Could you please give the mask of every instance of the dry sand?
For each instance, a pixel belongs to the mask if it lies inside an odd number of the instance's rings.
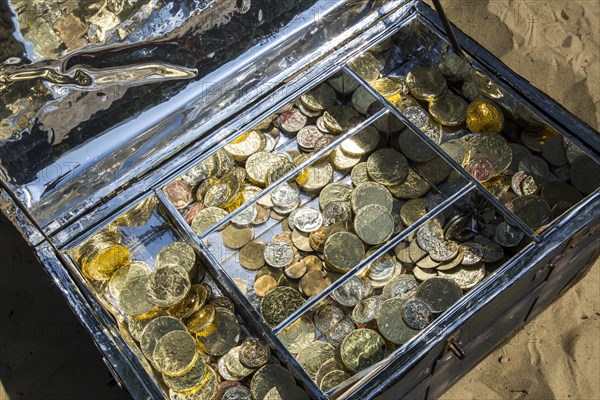
[[[480,43],[514,70],[598,131],[600,124],[600,2],[596,0],[568,1],[448,0],[442,2],[450,20],[462,30]],[[513,337],[493,352],[443,396],[443,400],[490,399],[600,399],[600,262],[598,261],[585,278]]]

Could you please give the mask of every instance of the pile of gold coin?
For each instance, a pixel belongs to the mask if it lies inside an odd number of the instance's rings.
[[[372,60],[348,64],[375,89],[477,180],[499,199],[524,222],[535,231],[552,221],[600,186],[600,166],[575,145],[538,119],[520,103],[516,106],[496,84],[456,54],[447,49],[440,54],[439,63],[431,66],[418,66],[407,71],[406,77],[392,73],[386,77],[379,76],[379,66],[389,64],[389,52],[365,53],[359,60]],[[394,82],[396,90],[392,95],[386,82]]]
[[[476,195],[458,203],[450,210],[423,224],[406,241],[400,242],[390,253],[385,253],[348,280],[312,309],[281,331],[278,336],[308,374],[324,392],[331,390],[355,374],[386,358],[391,352],[415,336],[440,314],[457,302],[463,294],[474,287],[528,242],[523,233],[507,224],[502,215]]]
[[[95,283],[101,281],[100,294],[118,310],[117,320],[125,320],[122,328],[138,343],[142,354],[160,376],[172,399],[268,399],[267,395],[288,391],[299,399],[308,399],[307,394],[297,386],[290,372],[278,365],[268,346],[255,338],[245,338],[232,301],[220,295],[205,277],[204,268],[192,247],[182,242],[172,242],[163,247],[153,256],[154,269],[143,260],[130,260],[129,248],[121,244],[121,230],[114,224],[92,237],[74,252],[86,276]],[[128,221],[137,217],[148,204],[131,210],[133,216],[125,215],[118,221]],[[121,224],[127,242],[134,243],[136,238],[129,237],[128,227],[140,224]],[[119,254],[118,265],[110,256],[97,256],[101,251]],[[116,246],[119,250],[107,250]],[[120,257],[121,250],[127,256]],[[146,243],[141,239],[141,248]],[[145,253],[137,251],[131,254]]]

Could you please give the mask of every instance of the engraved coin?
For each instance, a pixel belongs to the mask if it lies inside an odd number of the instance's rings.
[[[353,309],[352,314],[352,318],[355,323],[360,324],[367,324],[376,319],[380,312],[382,307],[382,301],[377,297],[373,296],[362,299]]]
[[[335,358],[332,358],[324,363],[320,366],[317,372],[314,380],[316,384],[320,387],[323,379],[325,375],[327,375],[329,372],[334,371],[340,370],[341,366],[338,363]]]
[[[439,99],[446,93],[447,87],[447,83],[443,75],[436,69],[425,67],[417,67],[408,73],[406,79],[406,84],[411,94],[416,98],[420,100],[425,100],[429,101]]]
[[[228,353],[221,357],[220,357],[217,363],[217,370],[222,379],[229,382],[233,382],[238,381],[244,378],[244,376],[237,376],[230,372],[227,367],[226,365],[226,361],[227,361],[229,357],[229,353]]]
[[[263,151],[252,154],[246,161],[245,166],[247,176],[250,181],[262,187],[266,185],[267,174],[272,165],[276,164],[281,159],[278,155],[268,152],[261,152]]]
[[[264,252],[264,256],[265,262],[269,265],[273,267],[279,268],[283,268],[289,265],[293,262],[294,256],[294,251],[292,246],[288,243],[281,241],[273,241],[266,245]]]
[[[327,342],[333,346],[338,347],[346,336],[356,329],[355,325],[351,318],[345,317],[339,322],[333,326],[324,334]]]
[[[436,246],[429,251],[429,255],[433,261],[440,262],[444,262],[449,261],[455,258],[458,254],[459,250],[459,246],[457,242],[451,240],[449,241],[442,241]]]
[[[334,105],[336,101],[336,96],[335,92],[331,86],[326,83],[324,83],[317,86],[306,93],[300,97],[300,101],[308,108],[314,111],[323,111],[328,108]]]
[[[339,182],[335,182],[327,185],[322,190],[319,195],[319,205],[322,210],[330,203],[335,202],[345,202],[349,201],[352,191],[352,187],[347,184]]]
[[[299,110],[295,109],[291,109],[286,111],[279,115],[278,120],[278,124],[280,128],[286,132],[291,133],[295,133],[297,132],[306,125],[307,120],[306,116],[302,114]]]
[[[417,231],[416,239],[419,246],[422,249],[428,252],[439,246],[440,243],[444,241],[443,239],[444,233],[442,228],[438,221],[432,220],[434,221],[429,221],[422,225]]]
[[[485,276],[485,266],[482,262],[471,266],[459,266],[453,269],[439,272],[439,276],[453,280],[461,289],[468,290],[472,288],[482,281]]]
[[[192,192],[191,188],[185,181],[181,180],[175,180],[165,186],[163,190],[166,196],[173,205],[177,210],[183,209],[191,203],[192,199]]]
[[[303,190],[309,193],[313,193],[322,189],[332,181],[333,177],[333,168],[330,163],[325,160],[319,160],[311,165],[304,168],[296,178],[296,181]]]
[[[451,93],[448,93],[441,98],[429,104],[429,111],[434,120],[443,125],[450,126],[457,126],[463,124],[466,119],[467,103],[460,97]]]
[[[462,264],[465,265],[474,265],[480,262],[482,259],[484,251],[483,247],[479,244],[474,242],[468,242],[460,245],[459,248],[461,252],[462,250],[463,255],[463,259]]]
[[[244,365],[241,361],[241,346],[236,346],[230,350],[224,357],[224,361],[225,367],[229,373],[233,375],[242,379],[253,373],[255,368]],[[266,362],[260,366],[266,364]]]
[[[517,228],[510,225],[505,221],[502,221],[496,228],[494,237],[494,241],[502,246],[507,247],[513,247],[518,245],[524,237],[524,233]]]
[[[275,388],[283,392],[287,388],[295,386],[295,382],[290,372],[286,369],[278,365],[272,364],[267,364],[256,371],[252,377],[250,384],[250,389],[253,399],[264,399],[267,394],[271,389]]]
[[[382,67],[380,62],[371,52],[365,52],[349,62],[349,65],[356,74],[363,78],[365,81],[370,82],[375,80],[379,77]]]
[[[337,147],[330,153],[330,160],[332,165],[336,171],[340,171],[345,172],[350,170],[362,160],[361,156],[350,155],[344,152],[341,147]]]
[[[374,182],[366,182],[358,185],[353,191],[351,197],[351,207],[355,213],[363,207],[369,205],[376,204],[384,207],[388,212],[392,212],[393,200],[391,193],[381,184]]]
[[[396,262],[392,256],[386,253],[385,253],[369,264],[367,270],[366,275],[370,280],[382,282],[387,282],[388,279],[392,277],[396,270]]]
[[[252,224],[256,224],[257,219],[259,210],[257,204],[252,204],[240,212],[231,219],[233,225],[239,228],[243,228],[247,227]]]
[[[352,376],[345,371],[339,370],[334,370],[325,375],[322,379],[321,383],[320,388],[323,392],[327,392],[335,388],[344,382]]]
[[[172,375],[176,376],[186,373],[192,369],[197,358],[199,357],[195,340],[188,332],[180,330],[176,330],[167,333],[157,341],[153,353],[153,364],[158,370],[167,375]]]
[[[295,164],[291,163],[293,162],[280,156],[278,161],[270,166],[267,172],[266,179],[266,185],[272,185],[278,180],[283,177],[290,172],[295,168]]]
[[[192,273],[197,262],[195,251],[190,245],[182,242],[174,242],[167,245],[160,250],[156,257],[155,264],[156,270],[166,266],[174,265],[179,266],[186,270],[190,274]]]
[[[441,313],[451,306],[462,297],[462,291],[458,285],[453,281],[445,278],[438,277],[434,277],[425,281],[419,286],[416,297],[421,299],[428,303],[431,307],[432,312],[437,313]]]
[[[300,290],[305,296],[310,297],[317,295],[323,291],[331,284],[331,280],[325,271],[310,271],[305,274],[300,280],[299,285]]]
[[[393,185],[387,187],[390,192],[394,196],[399,199],[412,199],[423,196],[429,191],[430,187],[429,183],[416,173],[413,169],[409,167],[407,176],[406,180],[402,183],[398,185]]]
[[[196,215],[192,221],[191,226],[192,230],[197,234],[200,234],[207,230],[214,225],[219,222],[223,219],[227,217],[228,213],[224,210],[216,207],[208,207],[199,211]],[[219,228],[222,229],[223,227]]]
[[[415,278],[411,275],[402,274],[396,277],[387,283],[383,288],[382,292],[383,296],[387,299],[394,298],[399,298],[404,300],[408,300],[416,295],[418,287],[418,284]]]
[[[420,330],[424,328],[428,325],[431,318],[432,312],[431,306],[425,301],[418,298],[408,300],[403,306],[402,311],[402,317],[405,323],[411,328]]]
[[[271,352],[269,348],[257,339],[246,339],[239,348],[239,361],[247,367],[250,368],[259,368],[266,364],[270,360]]]
[[[338,303],[348,307],[352,307],[359,303],[365,296],[365,285],[361,279],[357,276],[353,276],[353,277],[331,293],[331,297]]]
[[[337,306],[331,304],[327,304],[318,308],[314,316],[314,323],[317,330],[322,333],[326,333],[328,331],[345,318],[345,312]]]
[[[363,370],[385,358],[387,351],[385,343],[382,337],[376,332],[370,329],[357,329],[352,332],[342,341],[340,350],[342,359],[344,364],[347,369],[355,373]],[[326,374],[324,381],[328,378]]]
[[[379,150],[370,155],[367,161],[367,167],[369,175],[375,181],[384,185],[397,185],[403,182],[406,178],[408,174],[408,164],[406,158],[400,153],[392,149],[388,148]]]
[[[494,166],[491,161],[485,158],[477,158],[470,161],[465,168],[467,172],[480,182],[484,182],[488,180],[495,175],[495,171]]]
[[[252,270],[257,270],[263,267],[265,263],[264,254],[265,249],[266,245],[262,242],[255,240],[250,242],[243,246],[239,253],[239,261],[242,266],[247,269]]]
[[[239,323],[234,313],[222,307],[215,307],[215,318],[216,328],[206,335],[202,332],[196,336],[200,349],[205,353],[211,356],[221,356],[225,354],[238,343],[241,331]]]
[[[212,305],[208,304],[192,315],[187,321],[186,325],[188,329],[191,333],[198,334],[204,334],[212,328],[215,321],[216,313],[216,308]]]
[[[493,165],[495,174],[501,173],[507,169],[510,166],[512,158],[512,150],[505,138],[502,136],[497,134],[486,132],[482,132],[470,139],[467,145],[471,146],[472,159],[485,158]]]
[[[353,234],[348,232],[336,232],[327,238],[324,248],[324,255],[327,263],[336,269],[342,271],[347,271],[359,264],[365,254],[365,249],[363,243],[360,238]]]
[[[110,242],[105,242],[93,247],[92,251],[82,256],[81,261],[83,274],[90,279],[98,281],[104,281],[109,279],[116,270],[129,263],[130,259],[130,252],[126,247],[120,244],[113,244]]]
[[[191,285],[188,273],[181,267],[173,265],[168,265],[153,271],[149,276],[147,286],[147,294],[149,301],[159,307],[169,307],[183,300],[189,292]]]
[[[113,298],[119,299],[121,292],[125,286],[127,280],[141,276],[147,276],[150,272],[148,265],[141,261],[132,261],[132,262],[118,269],[111,277],[107,284],[108,291]]]
[[[290,208],[291,207],[295,208],[294,205],[297,204],[299,197],[299,190],[297,185],[284,182],[271,191],[271,200],[274,206],[284,209]]]
[[[364,243],[372,245],[380,244],[388,240],[391,236],[394,230],[394,221],[392,216],[387,209],[380,205],[376,204],[371,204],[360,208],[356,214],[354,221],[354,227],[356,234]]]
[[[317,210],[312,208],[307,207],[303,207],[296,212],[294,219],[294,226],[300,231],[309,233],[314,231],[321,227],[323,223],[323,217],[321,213]]]
[[[158,317],[153,320],[146,326],[142,332],[140,343],[140,347],[145,356],[150,360],[152,360],[153,354],[158,340],[168,333],[174,331],[186,331],[185,325],[178,319],[166,316]]]
[[[392,298],[384,302],[380,313],[377,318],[377,326],[379,331],[384,338],[390,342],[399,345],[403,344],[419,333],[419,331],[409,327],[401,317],[402,313],[402,308],[406,301],[399,298]]]
[[[330,344],[319,341],[313,341],[298,353],[296,359],[310,377],[314,379],[318,370],[321,365],[334,356],[334,347]]]
[[[340,222],[348,222],[352,220],[352,210],[348,202],[330,202],[322,209],[323,225],[328,226],[333,225]]]
[[[296,354],[315,340],[316,334],[316,329],[314,324],[307,316],[303,316],[292,323],[280,332],[277,336],[286,347],[292,354]]]
[[[296,139],[299,146],[303,149],[307,151],[314,151],[317,141],[324,135],[317,127],[313,125],[309,125],[302,128],[298,133]]]
[[[304,304],[304,300],[301,294],[295,289],[288,287],[276,287],[267,293],[260,303],[260,311],[267,323],[271,326],[276,326],[284,320],[297,309]]]
[[[135,317],[142,317],[155,311],[155,305],[147,298],[147,286],[150,274],[133,277],[125,281],[118,298],[118,302],[121,309],[127,315]]]
[[[205,359],[202,355],[199,355],[190,370],[183,374],[178,376],[172,376],[165,374],[162,375],[163,380],[168,387],[173,390],[179,392],[184,392],[191,391],[197,387],[203,380],[207,372],[207,363]]]
[[[468,105],[466,113],[466,120],[468,128],[473,132],[489,132],[500,133],[504,126],[504,118],[501,109],[491,101],[483,99],[476,99]]]
[[[410,226],[418,220],[427,214],[427,200],[423,198],[415,198],[407,201],[402,207],[400,211],[400,217],[402,221],[405,226]]]
[[[264,148],[266,140],[263,133],[255,130],[244,133],[225,146],[224,149],[235,161],[243,161],[247,160],[249,156],[260,151]]]

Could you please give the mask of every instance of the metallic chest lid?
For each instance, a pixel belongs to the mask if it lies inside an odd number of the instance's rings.
[[[217,125],[273,90],[299,71],[324,57],[338,46],[370,26],[391,11],[414,2],[406,0],[335,1],[209,0],[111,0],[61,3],[16,0],[0,5],[3,21],[0,27],[5,42],[0,51],[0,177],[47,234],[75,219],[129,183],[153,169]]]

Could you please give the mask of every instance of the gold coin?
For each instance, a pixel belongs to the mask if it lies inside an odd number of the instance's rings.
[[[382,206],[391,213],[393,205],[393,199],[391,194],[387,188],[379,183],[375,182],[366,182],[358,185],[353,191],[351,195],[351,206],[354,212],[356,213],[363,207],[368,205],[375,204]]]
[[[178,303],[184,299],[190,291],[191,283],[187,271],[180,267],[174,265],[170,265],[155,270],[149,276],[147,286],[147,292],[148,300],[159,307],[169,307]]]
[[[352,108],[348,106],[340,105],[335,105],[328,108],[323,114],[323,122],[329,130],[338,133],[344,132],[353,127],[354,123],[354,119],[359,116],[358,112]]]
[[[466,121],[467,103],[462,98],[451,93],[447,93],[444,97],[430,103],[429,106],[429,111],[434,120],[442,125],[451,126],[457,126],[462,124]]]
[[[198,284],[192,286],[187,297],[180,302],[174,305],[167,310],[168,314],[174,317],[182,319],[190,316],[202,308],[208,299],[209,295],[208,291],[205,286]]]
[[[235,315],[230,311],[221,307],[215,307],[215,316],[216,326],[215,330],[207,335],[202,334],[197,336],[197,340],[200,346],[200,349],[210,356],[221,356],[226,353],[238,343],[241,331],[239,323]]]
[[[420,332],[418,330],[413,329],[406,325],[402,317],[402,308],[406,300],[398,298],[392,298],[383,303],[381,312],[377,318],[377,327],[382,336],[390,342],[399,345],[403,344]]]
[[[265,265],[264,255],[264,251],[266,246],[263,242],[257,240],[253,240],[242,247],[239,253],[239,261],[242,266],[247,269],[252,270],[257,270],[261,268]]]
[[[286,276],[291,279],[298,279],[302,278],[307,271],[307,267],[305,262],[303,261],[305,260],[301,260],[297,262],[296,262],[285,268],[284,272],[285,276]]]
[[[187,322],[187,329],[191,332],[195,334],[207,334],[212,333],[211,327],[215,326],[217,314],[216,313],[216,309],[212,304],[208,304],[192,315]]]
[[[264,344],[257,339],[246,339],[239,348],[239,361],[245,366],[249,368],[259,368],[267,364],[271,356],[271,352],[268,346]]]
[[[325,375],[332,371],[336,371],[341,369],[342,368],[338,363],[335,358],[332,358],[320,366],[315,378],[315,383],[320,387],[323,379]]]
[[[177,330],[164,334],[156,343],[153,353],[153,365],[161,372],[167,375],[176,376],[184,374],[192,369],[199,354],[197,350],[197,345],[195,340],[187,331]]]
[[[484,159],[489,161],[493,167],[496,175],[501,173],[506,170],[510,166],[512,159],[512,150],[507,141],[503,136],[487,132],[483,132],[467,140],[468,142],[471,159]]]
[[[390,97],[396,94],[401,92],[403,88],[401,82],[395,79],[385,77],[377,79],[370,83],[373,89],[374,89],[380,94],[384,97]]]
[[[224,357],[224,364],[225,368],[229,374],[235,377],[242,379],[254,372],[254,368],[248,367],[243,364],[240,359],[240,354],[241,346],[236,346],[230,350]]]
[[[371,245],[375,245],[383,243],[389,239],[393,233],[394,229],[394,220],[391,214],[382,206],[375,204],[371,204],[360,208],[356,214],[354,221],[354,228],[357,236],[365,243]]]
[[[330,107],[334,105],[336,101],[336,96],[335,92],[331,86],[326,83],[323,83],[312,89],[300,97],[300,101],[301,101],[303,105],[311,110],[321,112]]]
[[[354,167],[351,172],[351,177],[352,183],[355,187],[363,183],[371,181],[371,179],[368,174],[367,166],[367,162],[361,162]]]
[[[150,360],[152,360],[153,354],[158,340],[168,333],[174,331],[186,331],[185,325],[178,319],[167,316],[162,316],[154,319],[146,326],[142,332],[140,342],[140,347],[144,355]]]
[[[113,274],[108,282],[107,287],[109,293],[114,299],[119,299],[120,294],[124,287],[127,280],[140,276],[148,275],[150,272],[148,265],[141,261],[132,261],[132,262],[120,268]]]
[[[290,372],[281,366],[273,364],[268,364],[257,370],[253,376],[250,383],[250,389],[253,399],[264,399],[268,392],[274,388],[281,391],[285,391],[288,388],[295,386],[295,381]]]
[[[147,296],[147,286],[150,274],[146,275],[142,275],[126,280],[118,299],[119,305],[122,311],[126,314],[133,317],[141,318],[156,311],[156,308],[154,304],[150,302]]]
[[[115,220],[115,225],[127,227],[132,227],[145,225],[149,219],[153,211],[155,210],[158,203],[158,199],[156,196],[152,196],[147,198],[131,209],[125,214]]]
[[[115,271],[125,265],[129,264],[130,260],[130,253],[127,247],[120,244],[108,242],[104,242],[94,245],[93,250],[89,253],[82,256],[81,266],[83,274],[90,279],[98,281],[104,281],[109,279]]]
[[[308,297],[316,296],[327,288],[331,284],[331,280],[325,271],[312,271],[307,273],[301,278],[299,283],[301,292]]]
[[[349,62],[349,65],[352,69],[358,75],[368,82],[372,82],[378,78],[383,67],[382,63],[371,53],[367,51],[358,56],[353,60]]]
[[[234,226],[230,224],[222,231],[222,236],[223,244],[229,248],[234,249],[239,249],[243,247],[252,240],[254,235],[254,231],[252,227],[248,227],[240,228]]]
[[[216,372],[209,366],[207,366],[206,372],[201,382],[194,388],[188,392],[180,393],[171,390],[170,397],[173,400],[215,400],[218,392],[218,380]]]
[[[277,287],[277,282],[274,277],[269,275],[265,275],[256,279],[254,286],[254,291],[258,297],[263,297],[271,290]]]
[[[301,231],[297,229],[295,229],[292,233],[292,241],[294,245],[295,246],[300,250],[302,251],[309,252],[313,250],[311,246],[310,247],[309,234]]]
[[[235,161],[244,161],[248,159],[248,157],[262,150],[266,144],[266,140],[263,133],[259,131],[253,130],[254,131],[245,132],[223,148],[226,152],[232,156]]]
[[[165,383],[169,388],[177,392],[188,392],[192,391],[203,382],[203,380],[208,370],[206,359],[201,355],[199,355],[191,369],[187,372],[178,376],[172,376],[165,374],[162,376]]]
[[[327,392],[335,388],[344,382],[352,376],[345,371],[339,370],[335,370],[326,374],[322,379],[321,383],[320,388],[323,392]]]
[[[280,286],[269,291],[261,301],[260,306],[260,312],[267,323],[271,326],[275,326],[282,322],[286,318],[304,304],[305,301],[300,293],[293,288]]]
[[[192,246],[182,242],[174,242],[167,245],[160,250],[156,257],[155,264],[156,269],[160,269],[160,268],[173,265],[181,267],[191,276],[197,263],[196,254]]]
[[[350,155],[345,153],[340,147],[336,147],[331,153],[330,156],[331,163],[336,171],[348,171],[351,169],[361,161],[361,156]]]
[[[437,270],[433,269],[424,269],[417,266],[412,270],[412,272],[416,279],[420,281],[426,281],[432,278],[434,278],[438,276]]]
[[[192,221],[191,226],[192,229],[196,234],[200,234],[207,230],[214,225],[219,222],[223,219],[227,217],[228,213],[224,210],[216,207],[207,207],[198,212]],[[223,230],[223,227],[219,228]]]
[[[219,179],[215,176],[211,176],[205,180],[200,184],[196,190],[196,192],[195,196],[197,201],[203,204],[204,204],[204,198],[208,190],[219,182]]]
[[[500,108],[490,100],[478,99],[468,105],[466,113],[466,120],[468,128],[473,132],[489,132],[500,133],[504,126],[504,117]]]
[[[386,187],[391,193],[391,194],[397,198],[406,200],[424,196],[429,191],[430,187],[429,183],[414,171],[414,169],[409,167],[408,170],[408,174],[406,180],[402,183],[398,185],[394,185]]]
[[[304,348],[297,354],[296,359],[310,377],[314,380],[314,379],[319,368],[325,362],[334,357],[335,348],[331,344],[319,341],[313,341]]]
[[[365,250],[363,242],[354,234],[347,232],[338,232],[333,234],[326,240],[324,248],[324,253],[326,261],[329,265],[338,270],[344,272],[349,270],[360,263],[365,254]]]
[[[367,167],[369,175],[372,179],[379,183],[387,186],[400,184],[405,180],[408,174],[408,164],[406,159],[402,154],[391,148],[377,150],[367,159]]]
[[[257,152],[248,158],[245,165],[247,177],[252,182],[262,187],[266,186],[267,174],[271,167],[280,161],[280,156],[267,152]]]
[[[309,166],[308,166],[301,171],[296,178],[296,181],[303,190],[308,193],[313,193],[322,189],[327,185],[333,181],[333,169],[330,163],[326,160],[319,160]]]
[[[407,73],[406,82],[407,86],[411,94],[417,99],[431,101],[441,98],[447,92],[447,83],[444,77],[437,69],[426,67],[418,67]]]
[[[427,200],[423,198],[415,198],[407,201],[402,207],[400,211],[400,217],[404,225],[409,226],[427,214]]]
[[[288,326],[280,332],[277,336],[286,347],[292,354],[296,354],[315,340],[316,336],[316,329],[314,324],[311,319],[305,316],[303,316],[294,321]]]

